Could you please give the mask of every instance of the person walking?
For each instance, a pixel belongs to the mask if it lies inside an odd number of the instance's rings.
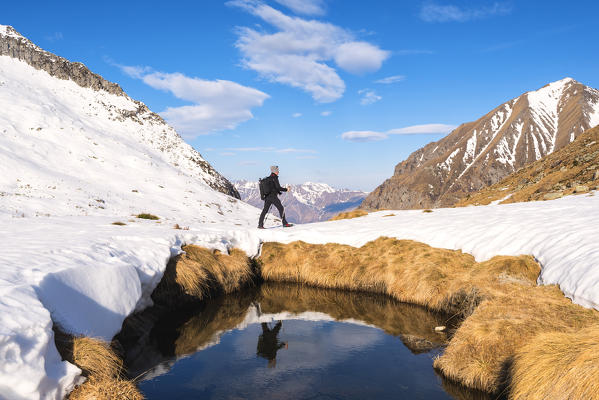
[[[283,192],[287,192],[289,188],[281,187],[278,179],[279,171],[278,166],[270,166],[271,175],[264,179],[266,195],[264,199],[264,207],[260,215],[258,227],[260,229],[264,229],[264,219],[272,204],[278,209],[282,221],[283,227],[292,227],[293,225],[287,222],[285,215],[284,208],[278,197]]]

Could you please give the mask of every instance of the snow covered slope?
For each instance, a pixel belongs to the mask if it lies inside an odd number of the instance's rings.
[[[172,226],[202,226],[201,233],[207,246],[224,248],[223,235],[227,231],[229,239],[237,236],[236,229],[256,226],[259,210],[229,195],[238,195],[234,188],[188,145],[158,116],[124,94],[118,85],[107,82],[80,64],[69,62],[40,49],[9,27],[0,26],[0,235],[1,239],[0,278],[0,399],[61,399],[80,373],[78,369],[60,359],[53,342],[52,323],[59,323],[66,331],[110,339],[120,328],[123,319],[135,309],[148,305],[148,296],[161,277],[172,251],[178,251],[187,231],[174,230]],[[160,217],[159,221],[146,222],[132,217],[141,213],[151,213]],[[128,224],[123,227],[110,224],[118,221]]]
[[[173,173],[185,175],[226,194],[240,198],[231,183],[218,173],[159,116],[151,111],[142,103],[131,99],[116,85],[91,72],[80,63],[72,63],[41,49],[9,27],[0,26],[0,149],[3,161],[0,172],[11,171],[0,176],[0,188],[6,196],[21,195],[44,198],[49,186],[55,193],[66,192],[70,194],[92,180],[94,170],[109,174],[113,179],[144,180],[143,172],[153,165],[162,168],[171,168]],[[41,165],[47,172],[39,182],[21,180],[18,184],[14,179],[13,167],[26,158],[31,169],[37,171]],[[73,212],[76,205],[81,207],[77,213],[85,213],[90,207],[84,202],[71,203],[68,213]],[[105,179],[101,185],[114,186],[112,179]],[[49,176],[61,176],[59,181]],[[87,192],[92,197],[98,194]],[[22,176],[27,179],[27,172]]]
[[[545,156],[565,146],[586,130],[599,124],[599,91],[584,85],[570,78],[566,78],[549,84],[538,90],[525,93],[501,105],[476,121],[463,124],[447,136],[416,151],[395,167],[394,175],[377,188],[366,198],[360,207],[368,209],[397,208],[403,209],[426,208],[452,205],[466,193],[470,193],[497,182],[520,168]]]
[[[346,189],[336,189],[325,183],[306,182],[298,185],[290,185],[291,190],[279,197],[284,205],[286,214],[288,220],[295,223],[307,223],[327,220],[340,212],[352,210],[358,207],[367,194],[367,192],[357,191]],[[260,198],[258,184],[258,182],[256,182],[242,180],[233,182],[240,195],[242,200],[250,204],[261,208],[264,203]],[[278,211],[273,207],[270,212],[278,216]]]

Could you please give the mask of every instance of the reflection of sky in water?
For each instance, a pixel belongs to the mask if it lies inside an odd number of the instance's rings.
[[[256,355],[258,338],[262,332],[260,324],[252,324],[243,330],[234,330],[223,335],[219,344],[178,361],[169,373],[140,384],[140,388],[149,399],[185,399],[190,398],[243,399],[325,399],[366,398],[447,399],[452,398],[441,389],[440,381],[433,372],[431,354],[413,355],[401,342],[399,338],[388,335],[378,329],[339,322],[286,320],[279,334],[279,341],[288,343],[288,347],[278,350],[276,368],[268,368],[268,361]]]

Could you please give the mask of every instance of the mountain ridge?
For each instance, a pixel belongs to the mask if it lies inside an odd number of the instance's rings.
[[[599,123],[599,91],[584,85],[571,78],[564,79],[550,83],[535,91],[529,91],[498,106],[477,120],[462,124],[448,135],[437,142],[430,143],[414,152],[395,167],[393,176],[376,188],[365,200],[360,207],[366,209],[394,208],[399,209],[443,207],[451,205],[466,194],[495,183],[528,163],[535,161],[573,141],[581,133]]]
[[[121,121],[132,120],[142,126],[149,124],[163,128],[159,134],[149,134],[140,130],[136,132],[155,149],[165,154],[170,163],[203,180],[211,187],[216,190],[239,199],[239,194],[231,183],[219,173],[192,147],[183,141],[179,134],[171,127],[157,114],[148,109],[144,103],[130,98],[118,84],[108,81],[99,75],[92,72],[83,63],[73,62],[42,49],[18,32],[12,26],[0,25],[0,56],[6,56],[23,62],[38,70],[44,71],[54,78],[72,81],[83,88],[88,88],[95,91],[103,91],[118,96],[123,97],[132,103],[127,108],[119,109],[113,108],[113,117]]]

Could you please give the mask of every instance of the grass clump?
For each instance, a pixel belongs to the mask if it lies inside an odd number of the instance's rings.
[[[354,211],[343,212],[331,218],[329,221],[333,221],[347,219],[351,219],[368,215],[368,212],[364,210],[352,210]]]
[[[162,279],[152,294],[152,298],[155,303],[170,306],[179,306],[185,303],[200,301],[213,295],[219,293],[229,294],[253,282],[255,275],[247,256],[242,250],[234,249],[227,254],[192,245],[183,246],[184,253],[173,258],[169,261]]]
[[[434,211],[430,209],[425,209],[421,212],[426,213],[431,213]]]
[[[142,219],[153,220],[157,220],[161,219],[157,216],[149,213],[141,213],[136,216],[136,217]]]
[[[118,221],[114,222],[113,221],[112,225],[123,226],[127,225],[126,223]]]
[[[87,379],[84,383],[74,388],[66,398],[72,400],[85,400],[89,399],[106,400],[141,400],[143,397],[133,382],[123,378],[123,363],[121,359],[114,351],[109,344],[99,339],[82,336],[74,336],[64,333],[55,326],[55,343],[62,358],[74,364],[81,369],[83,374]]]

